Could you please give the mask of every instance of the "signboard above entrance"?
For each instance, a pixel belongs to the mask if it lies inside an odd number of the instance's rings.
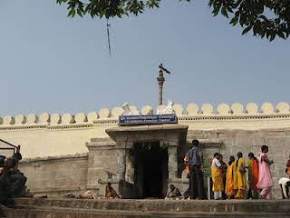
[[[177,116],[174,114],[161,114],[159,115],[123,115],[119,117],[119,126],[124,126],[141,125],[145,125],[164,124],[177,124]]]

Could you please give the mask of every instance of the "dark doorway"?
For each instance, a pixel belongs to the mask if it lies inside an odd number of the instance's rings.
[[[162,148],[159,142],[145,142],[141,143],[134,143],[135,157],[135,182],[137,190],[137,195],[140,198],[163,198],[166,193],[167,189],[168,169],[168,153],[167,148]]]

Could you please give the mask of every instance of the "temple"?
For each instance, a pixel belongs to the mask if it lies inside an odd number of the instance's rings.
[[[269,155],[274,161],[272,169],[275,187],[273,191],[275,198],[280,198],[278,179],[283,176],[290,149],[290,113],[289,104],[283,102],[274,106],[270,103],[264,103],[260,107],[254,103],[250,103],[245,106],[238,103],[232,105],[220,104],[215,108],[209,104],[205,104],[200,107],[192,103],[184,107],[178,103],[172,106],[176,122],[167,123],[120,125],[119,117],[129,112],[135,114],[148,116],[156,113],[152,106],[145,106],[140,109],[130,104],[129,109],[123,107],[103,108],[97,112],[72,114],[52,114],[44,113],[39,115],[31,114],[27,115],[5,116],[0,119],[0,138],[15,144],[21,144],[22,153],[24,160],[20,162],[20,167],[27,177],[30,190],[35,194],[46,194],[50,196],[61,196],[68,192],[79,192],[85,190],[94,190],[99,196],[103,196],[106,183],[111,182],[114,188],[125,198],[163,198],[170,183],[176,185],[182,192],[187,188],[188,180],[183,172],[183,158],[186,151],[190,148],[190,144],[193,139],[198,139],[201,143],[206,181],[209,176],[208,169],[212,155],[216,152],[222,153],[226,162],[230,155],[235,155],[239,151],[243,152],[245,158],[249,152],[258,153],[261,145],[267,144],[270,150]],[[166,110],[166,106],[162,105],[157,107],[155,111]]]

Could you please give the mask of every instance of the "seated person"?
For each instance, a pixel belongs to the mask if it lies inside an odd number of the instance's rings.
[[[4,165],[6,157],[2,155],[0,155],[0,174],[1,176],[4,169]]]
[[[83,199],[96,199],[97,198],[95,193],[92,191],[87,190],[87,191],[80,193],[78,197],[76,198]]]
[[[10,166],[11,165],[10,169],[7,172],[8,177],[9,175],[9,189],[10,193],[13,198],[19,197],[23,197],[25,195],[26,191],[26,186],[25,186],[27,179],[21,171],[19,170],[18,169],[17,164],[18,166],[18,162],[16,159],[12,158],[8,158],[11,162]]]
[[[278,183],[279,183],[281,190],[283,200],[284,199],[289,199],[289,191],[290,183],[290,179],[286,177],[281,177],[283,178],[280,178]],[[288,171],[286,168],[285,172],[288,173]]]
[[[290,156],[289,154],[289,158],[286,165],[286,172],[289,177],[290,177]]]
[[[167,194],[165,199],[181,198],[182,195],[181,194],[178,188],[176,187],[172,184],[169,185],[169,190]]]
[[[117,193],[113,188],[114,187],[112,187],[110,182],[108,182],[106,186],[105,193],[105,197],[109,199],[113,199],[120,198],[120,197]]]

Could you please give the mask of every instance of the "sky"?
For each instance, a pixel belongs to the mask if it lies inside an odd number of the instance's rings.
[[[133,16],[110,20],[111,32],[112,55],[109,56],[106,31],[106,21],[101,19],[81,18],[67,18],[65,7],[57,5],[55,0],[0,0],[0,100],[0,116],[46,112],[71,113],[97,111],[103,107],[121,106],[125,101],[136,106],[150,105],[157,106],[158,90],[156,79],[159,64],[163,63],[173,74],[166,76],[164,99],[185,105],[192,102],[199,104],[209,103],[213,104],[238,102],[242,103],[255,102],[259,104],[266,102],[277,103],[281,101],[290,102],[290,40],[276,40],[272,42],[254,37],[250,34],[242,36],[240,28],[229,25],[227,20],[221,16],[212,17],[206,0],[195,0],[190,3],[181,3],[177,0],[163,1],[159,9],[148,11],[137,17]]]

